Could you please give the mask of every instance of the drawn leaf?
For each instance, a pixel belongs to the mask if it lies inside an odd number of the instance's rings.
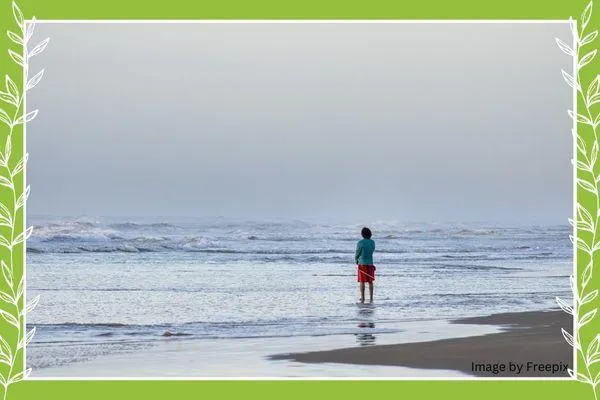
[[[583,288],[587,287],[588,284],[592,276],[592,268],[593,264],[591,261],[586,267],[583,272],[582,275],[582,286]]]
[[[572,17],[571,18],[570,16],[568,21],[570,30],[571,30],[572,36],[577,43],[579,37],[577,29],[576,24]]]
[[[5,146],[4,148],[3,159],[6,165],[7,165],[10,159],[10,157],[12,153],[12,145],[11,136],[9,135],[6,140]]]
[[[597,94],[587,100],[588,102],[588,106],[591,107],[591,106],[600,102],[600,94]]]
[[[26,86],[26,89],[24,90],[28,91],[35,87],[40,81],[42,78],[44,73],[44,69],[41,70],[41,71],[37,73],[34,77],[29,80]]]
[[[579,326],[580,328],[587,324],[588,323],[595,317],[597,310],[598,309],[593,309],[585,314],[581,319],[579,322]]]
[[[17,85],[14,82],[10,77],[11,76],[7,75],[5,77],[5,83],[7,91],[10,94],[15,98],[19,99],[19,93]]]
[[[0,203],[0,215],[4,218],[10,220],[12,220],[12,218],[8,209],[4,204]]]
[[[46,38],[46,39],[39,43],[28,53],[28,57],[32,57],[44,51],[50,40],[50,38]]]
[[[588,44],[595,40],[598,35],[598,31],[596,30],[591,32],[584,37],[583,37],[581,41],[580,46],[583,46]]]
[[[561,69],[562,75],[564,79],[570,87],[574,88],[575,90],[579,90],[579,86],[575,81],[574,77],[565,71]]]
[[[24,281],[23,276],[20,281],[17,290],[16,296],[16,300],[19,301],[24,294]]]
[[[10,49],[9,48],[8,52],[12,60],[19,65],[19,66],[24,67],[24,61],[23,56],[18,54],[12,50]]]
[[[577,203],[577,215],[579,220],[583,220],[589,224],[593,224],[593,219],[591,215],[588,210],[579,203]]]
[[[600,84],[600,75],[597,75],[595,79],[591,82],[586,93],[586,97],[588,98],[588,102],[595,95],[599,94]]]
[[[582,137],[578,136],[577,137],[577,147],[579,151],[587,157],[587,147],[585,142]]]
[[[591,167],[583,161],[579,160],[573,165],[576,165],[577,168],[584,171],[591,171]],[[572,160],[572,165],[574,162],[574,160]]]
[[[587,65],[588,64],[595,58],[597,51],[595,48],[593,51],[589,52],[582,57],[578,64],[578,65],[580,69]]]
[[[588,358],[598,353],[598,351],[600,348],[599,335],[596,335],[590,342],[588,345],[586,354]]]
[[[30,22],[26,23],[25,38],[25,43],[27,43],[29,41],[33,34],[35,28],[36,20],[35,15],[31,20]]]
[[[573,370],[569,369],[568,370],[568,374],[569,374],[571,378],[575,378],[579,381],[585,382],[589,384],[593,384],[592,383],[591,379],[587,376],[581,373],[575,373]]]
[[[9,218],[2,216],[0,216],[0,226],[5,226],[11,228],[12,228],[12,224]]]
[[[584,10],[581,17],[582,28],[582,32],[585,30],[590,20],[592,13],[592,7],[593,1],[590,1],[589,3]]]
[[[30,193],[30,186],[28,185],[25,189],[24,191],[19,197],[16,202],[16,208],[19,209],[23,207]]]
[[[556,301],[562,310],[571,315],[573,315],[573,308],[564,301],[558,297],[556,297]]]
[[[5,123],[8,127],[12,127],[12,120],[10,116],[2,109],[0,109],[0,121]]]
[[[18,106],[17,105],[16,99],[13,96],[8,93],[2,92],[0,90],[0,100],[4,101],[5,102],[14,106]]]
[[[30,226],[25,231],[20,233],[14,240],[12,244],[14,246],[15,246],[25,241],[31,236],[33,228],[34,227]]]
[[[594,122],[593,126],[594,128],[600,124],[600,114],[598,114],[595,119]]]
[[[1,260],[0,265],[1,263],[2,273],[5,281],[9,287],[13,290],[13,275],[12,271],[3,260],[2,262]]]
[[[28,303],[23,313],[26,314],[34,310],[35,308],[39,302],[40,298],[40,297],[38,294],[33,300]]]
[[[29,368],[24,371],[19,372],[12,376],[9,380],[9,382],[14,383],[21,381],[24,379],[28,379],[27,378],[30,374],[32,369],[30,368]]]
[[[13,298],[8,294],[4,292],[0,291],[0,300],[1,300],[7,303],[14,304],[15,302]]]
[[[20,328],[18,320],[11,314],[1,309],[0,310],[0,317],[2,317],[5,321],[14,326],[17,328]]]
[[[13,1],[12,4],[13,15],[18,26],[22,29],[24,28],[24,18],[22,13],[16,2]]]
[[[17,125],[29,122],[34,119],[37,115],[39,110],[36,109],[36,110],[30,112],[26,114],[22,115],[16,120],[14,124]]]
[[[7,31],[7,35],[11,41],[20,46],[23,46],[24,43],[22,37],[17,34],[11,31]]]
[[[575,224],[578,230],[587,231],[591,233],[594,231],[591,225],[589,223],[580,220]],[[569,218],[569,222],[573,227],[573,220]]]
[[[590,366],[594,364],[599,362],[600,360],[600,353],[597,353],[588,358],[587,361],[588,365]]]
[[[577,285],[575,279],[573,275],[570,275],[569,278],[570,285],[573,295],[574,293],[574,298],[578,298],[578,292]]]
[[[12,360],[7,357],[9,356],[2,354],[0,354],[0,363],[7,364],[5,365],[12,366]]]
[[[576,183],[584,189],[596,195],[597,194],[597,190],[595,185],[583,179],[578,178]]]
[[[579,221],[577,227],[579,230],[588,232],[593,233],[593,228],[588,224],[582,221]]]
[[[26,346],[30,343],[34,336],[36,332],[36,327],[34,327],[26,334],[25,341],[25,346]]]
[[[3,246],[10,249],[12,247],[11,245],[5,237],[0,235],[0,246]]]
[[[591,155],[590,165],[591,169],[593,169],[596,163],[598,152],[598,141],[594,139],[594,143],[592,148]],[[600,113],[599,116],[600,118]]]
[[[13,188],[13,184],[11,180],[10,181],[7,177],[1,176],[0,177],[0,186],[7,186],[5,187]]]
[[[568,113],[570,117],[578,122],[586,124],[592,126],[594,126],[594,123],[587,117],[581,114],[574,114],[572,110],[568,110]]]
[[[592,301],[596,298],[598,293],[598,289],[595,289],[589,293],[582,299],[581,300],[581,304],[586,304]]]
[[[575,347],[574,343],[573,336],[564,329],[562,327],[561,329],[563,336],[567,342],[571,347]]]
[[[555,38],[557,44],[560,49],[566,54],[572,57],[575,55],[575,54],[572,48],[568,46],[568,45],[558,38]]]
[[[23,171],[28,159],[28,153],[26,153],[24,157],[19,161],[15,167],[11,172],[11,175],[13,178],[21,172]]]
[[[3,352],[1,353],[8,355],[11,359],[13,355],[11,346],[8,344],[4,338],[0,336],[0,350]]]
[[[576,243],[578,248],[590,254],[592,253],[592,250],[584,240],[579,237],[575,238],[571,235],[569,237],[572,243]]]

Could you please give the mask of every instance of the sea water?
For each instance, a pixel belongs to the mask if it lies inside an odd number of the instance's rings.
[[[359,345],[373,344],[376,337],[401,332],[409,322],[439,320],[496,313],[555,308],[555,296],[570,297],[569,276],[572,272],[572,247],[569,237],[571,226],[503,226],[481,223],[410,223],[375,221],[369,224],[377,247],[374,257],[376,266],[375,305],[359,307],[354,252],[362,225],[285,220],[267,222],[224,219],[108,218],[30,217],[35,232],[27,244],[27,297],[41,296],[38,307],[27,316],[27,325],[37,327],[37,333],[27,352],[27,364],[33,368],[61,365],[123,350],[135,350],[167,337],[193,339],[296,337],[332,335],[355,335]]]

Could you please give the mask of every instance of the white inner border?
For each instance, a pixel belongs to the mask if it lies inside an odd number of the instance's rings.
[[[243,20],[234,19],[188,20],[77,20],[36,20],[26,19],[25,24],[33,22],[37,24],[239,24],[350,24],[565,24],[569,24],[570,20],[405,20],[355,19],[351,20],[305,19],[295,20],[291,19],[263,20],[259,19]],[[576,378],[566,377],[546,378],[524,377],[520,378],[498,377],[367,377],[261,377],[70,377],[29,377],[25,380],[40,381],[126,381],[219,381],[223,380],[240,381],[256,380],[261,381],[269,380],[310,381],[407,381],[452,381],[456,380],[467,381],[576,381]],[[26,246],[23,246],[23,274],[25,281],[24,304],[27,304],[26,255]],[[576,212],[577,196],[576,184],[576,168],[573,167],[573,216]],[[573,144],[572,148],[573,160],[576,160],[576,141],[577,123],[573,118]],[[573,244],[573,275],[578,281],[577,268],[577,248]],[[577,116],[577,92],[573,88],[573,112]],[[577,372],[577,353],[573,347],[573,370]],[[26,124],[24,124],[23,153],[27,150]],[[573,56],[573,76],[577,78],[577,59]],[[23,364],[26,369],[26,345],[23,352]],[[574,332],[575,318],[573,315],[573,334],[576,339],[577,332]],[[577,231],[574,225],[573,230],[573,237],[577,239]],[[26,224],[26,201],[24,207],[24,224]],[[28,109],[25,95],[24,100],[24,112]],[[25,172],[23,188],[27,188],[26,174]],[[24,317],[25,328],[27,325],[27,313]],[[572,45],[575,49],[575,40],[573,36]],[[558,71],[556,79],[560,79]],[[572,23],[577,24],[574,19]]]

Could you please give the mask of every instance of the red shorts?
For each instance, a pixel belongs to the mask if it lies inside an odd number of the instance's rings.
[[[357,281],[362,283],[365,282],[373,282],[375,279],[375,271],[376,269],[374,265],[358,265],[358,270]]]

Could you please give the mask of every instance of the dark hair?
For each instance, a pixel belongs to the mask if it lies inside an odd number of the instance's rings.
[[[372,237],[372,233],[370,229],[366,227],[363,227],[361,231],[361,233],[362,237],[366,239],[370,239]]]

